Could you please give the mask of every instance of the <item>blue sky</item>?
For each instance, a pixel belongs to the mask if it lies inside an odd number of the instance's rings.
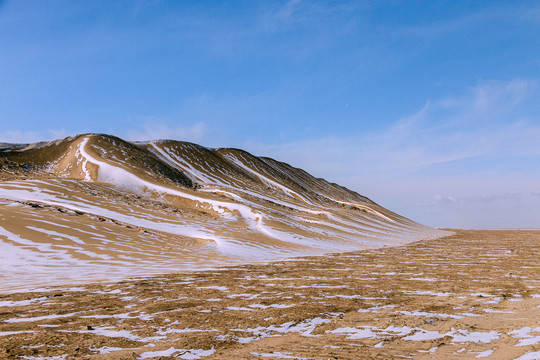
[[[432,226],[479,228],[540,228],[540,3],[531,1],[170,1],[0,1],[0,142],[31,142],[87,132],[104,132],[132,140],[168,138],[191,141],[214,147],[237,146],[258,155],[271,156],[348,187],[405,216]]]

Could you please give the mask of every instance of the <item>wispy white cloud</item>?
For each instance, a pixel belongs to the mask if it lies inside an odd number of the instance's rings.
[[[415,113],[398,120],[383,131],[372,133],[352,134],[346,137],[329,137],[269,147],[269,151],[306,158],[312,149],[319,149],[316,163],[327,163],[328,168],[335,169],[335,162],[341,163],[343,171],[366,171],[383,173],[390,170],[420,170],[431,166],[484,156],[501,154],[506,156],[513,155],[540,154],[540,143],[537,139],[540,134],[540,126],[537,121],[529,121],[513,113],[525,100],[538,94],[536,81],[516,79],[508,82],[492,82],[484,83],[467,90],[465,94],[436,101],[427,102]]]
[[[314,174],[345,185],[397,211],[433,225],[435,207],[442,211],[450,211],[450,204],[457,204],[466,214],[468,206],[482,206],[496,201],[501,206],[529,201],[533,198],[532,192],[540,190],[540,172],[537,167],[518,166],[520,160],[540,155],[540,118],[530,118],[523,110],[531,102],[535,102],[540,98],[537,80],[515,79],[506,82],[500,81],[483,82],[455,96],[428,101],[412,114],[399,119],[382,131],[354,134],[344,137],[327,137],[275,146],[249,145],[253,151],[284,160],[303,168]],[[479,214],[470,211],[470,219],[464,216],[452,225],[465,224]],[[493,217],[509,224],[514,220],[523,225],[525,217],[518,221],[511,217],[504,218],[500,215]],[[486,225],[489,221],[488,215],[493,209],[482,209]],[[437,221],[444,224],[444,216],[437,214]]]
[[[530,96],[538,91],[538,81],[534,79],[514,79],[506,82],[502,81],[493,81],[483,82],[471,88],[467,93],[457,97],[449,97],[441,100],[435,104],[435,108],[443,109],[458,112],[461,117],[467,119],[474,116],[476,121],[488,119],[493,116],[500,117],[506,115],[507,112],[514,109]]]
[[[379,141],[383,139],[382,143],[387,147],[385,154],[392,154],[387,160],[392,167],[422,167],[485,155],[505,154],[504,155],[529,153],[534,154],[540,152],[540,143],[536,140],[540,132],[540,127],[536,121],[529,121],[521,116],[518,109],[526,100],[538,96],[538,84],[536,80],[516,79],[506,82],[486,82],[469,89],[465,94],[427,103],[416,113],[398,121],[383,134],[375,137]]]
[[[332,22],[335,31],[340,32],[340,29],[347,28],[347,22],[343,20],[349,17],[355,18],[361,8],[353,2],[321,3],[311,1],[293,0],[289,0],[283,3],[275,2],[269,7],[262,10],[259,17],[256,20],[254,30],[260,32],[276,33],[277,32],[290,30],[292,26],[307,27],[312,29],[314,37],[327,30],[328,25],[325,20],[329,20],[338,17],[342,22]]]

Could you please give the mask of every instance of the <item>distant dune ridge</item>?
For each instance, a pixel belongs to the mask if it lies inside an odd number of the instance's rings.
[[[183,270],[193,270],[237,263],[270,261],[295,256],[378,247],[443,236],[446,232],[424,226],[385,209],[366,197],[346,188],[312,176],[303,170],[273,159],[254,156],[243,150],[226,148],[212,149],[191,143],[171,140],[129,142],[113,136],[101,134],[83,134],[53,141],[21,145],[0,144],[0,283],[5,291],[45,285],[94,280],[116,280],[131,276]]]

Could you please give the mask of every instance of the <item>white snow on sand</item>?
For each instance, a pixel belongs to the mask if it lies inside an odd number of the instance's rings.
[[[160,351],[151,351],[145,352],[140,355],[139,359],[144,359],[160,357],[166,357],[173,356],[182,359],[199,359],[203,357],[209,356],[215,353],[215,351],[213,348],[209,350],[197,349],[188,349],[190,350],[182,349],[177,349],[172,347],[168,349]]]

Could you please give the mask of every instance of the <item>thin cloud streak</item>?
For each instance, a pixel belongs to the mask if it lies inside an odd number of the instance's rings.
[[[534,169],[521,168],[510,170],[507,165],[522,158],[540,155],[540,127],[537,119],[528,119],[520,110],[529,101],[535,101],[539,98],[537,80],[515,79],[507,82],[494,81],[481,83],[460,95],[426,103],[416,113],[398,120],[384,131],[370,134],[356,134],[345,137],[328,137],[276,146],[270,146],[251,144],[255,151],[288,161],[314,174],[345,185],[380,202],[392,209],[431,225],[444,225],[448,218],[432,217],[434,208],[450,213],[448,205],[487,204],[496,202],[499,207],[514,205],[533,199],[535,192],[540,190],[540,174]],[[500,227],[501,216],[493,216],[497,223],[492,226]],[[489,218],[484,216],[484,226],[489,227]],[[540,204],[534,205],[530,211],[540,210]],[[506,221],[510,227],[513,220],[510,216]]]
[[[307,154],[313,149],[329,149],[321,154],[323,161],[334,162],[335,156],[342,155],[346,162],[357,162],[360,167],[380,171],[405,169],[403,170],[419,169],[441,164],[490,155],[523,155],[540,153],[540,144],[537,140],[540,133],[540,127],[520,118],[508,119],[514,109],[536,90],[536,82],[514,80],[509,83],[479,86],[469,93],[467,97],[447,99],[432,103],[426,103],[417,113],[397,121],[383,132],[353,135],[343,138],[329,137],[270,147],[268,151],[279,152],[281,147],[285,148],[284,154]],[[505,116],[505,122],[499,123],[498,118]],[[347,164],[344,168],[351,169]]]

